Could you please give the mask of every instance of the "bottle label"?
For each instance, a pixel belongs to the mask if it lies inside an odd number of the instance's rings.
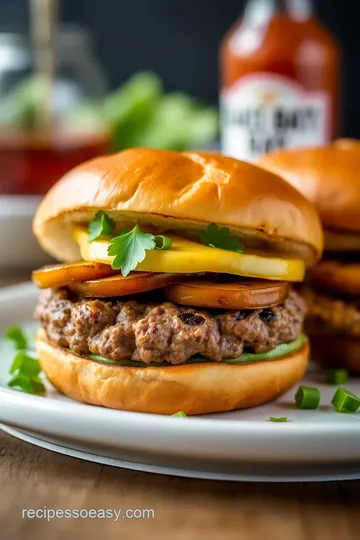
[[[256,73],[240,78],[232,87],[222,90],[220,98],[222,133],[222,149],[224,154],[247,161],[252,161],[268,151],[279,148],[290,148],[315,146],[327,144],[331,137],[330,114],[330,96],[324,91],[307,91],[298,83],[281,75],[262,73]]]

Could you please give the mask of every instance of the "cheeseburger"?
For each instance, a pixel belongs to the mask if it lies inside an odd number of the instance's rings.
[[[302,294],[306,301],[308,310],[307,328],[312,340],[313,357],[332,367],[344,366],[356,373],[360,373],[360,180],[359,176],[360,164],[360,141],[344,139],[335,142],[331,147],[286,151],[276,151],[262,158],[261,165],[268,170],[280,175],[305,195],[318,209],[325,231],[325,252],[323,260],[309,273],[307,286],[303,288]]]
[[[272,400],[292,387],[304,374],[308,358],[308,343],[302,332],[305,302],[292,288],[292,282],[302,282],[306,266],[314,264],[322,254],[322,229],[315,209],[299,192],[277,176],[258,167],[216,154],[174,152],[141,148],[93,160],[73,169],[55,185],[45,197],[35,217],[34,232],[43,248],[62,263],[34,271],[33,280],[43,291],[35,315],[42,325],[37,336],[37,351],[43,371],[58,390],[79,401],[124,410],[169,414],[183,411],[189,415],[251,407]]]

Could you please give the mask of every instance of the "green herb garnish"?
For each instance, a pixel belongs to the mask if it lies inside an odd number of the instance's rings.
[[[177,417],[187,418],[187,416],[185,412],[181,411],[180,411],[170,416]]]
[[[331,402],[337,412],[345,413],[348,412],[357,412],[360,407],[360,398],[351,392],[341,386],[340,388],[338,388],[333,397]]]
[[[231,235],[228,227],[223,227],[219,228],[216,224],[211,223],[206,230],[200,232],[199,237],[202,243],[210,247],[241,253],[244,251],[244,245],[240,243],[237,237]]]
[[[16,349],[19,350],[26,349],[28,346],[28,341],[21,327],[17,326],[13,326],[8,329],[4,334],[6,338],[12,341]]]
[[[12,341],[17,353],[9,370],[9,374],[13,376],[8,383],[9,388],[15,388],[24,392],[34,394],[45,394],[45,388],[39,377],[41,370],[38,360],[27,353],[29,346],[28,339],[20,326],[13,326],[6,331],[5,337]]]
[[[37,377],[33,377],[29,378],[23,375],[19,374],[12,378],[8,383],[9,387],[17,389],[26,393],[38,395],[43,395],[46,391],[44,386],[41,380]]]
[[[145,233],[141,231],[139,223],[137,223],[133,229],[129,231],[127,230],[122,232],[117,236],[111,239],[107,254],[115,258],[112,263],[112,269],[120,269],[123,276],[125,277],[141,263],[145,258],[147,250],[160,249],[169,249],[172,243],[170,238],[163,236],[155,236],[150,233]],[[157,247],[157,241],[159,245]]]
[[[94,219],[89,223],[88,230],[89,235],[88,237],[88,241],[91,242],[103,236],[108,236],[113,234],[115,227],[115,223],[107,214],[102,211],[98,211],[96,214]]]
[[[300,386],[297,391],[295,396],[295,400],[297,408],[302,409],[317,409],[320,403],[320,393],[319,389],[315,387],[305,386]]]
[[[287,417],[272,417],[272,415],[269,419],[269,421],[274,422],[286,422],[288,421]]]
[[[26,376],[30,377],[34,376],[38,376],[41,371],[40,365],[37,359],[30,356],[23,350],[17,353],[11,366],[9,372],[11,374],[19,373]]]
[[[45,394],[45,388],[39,377],[41,372],[41,368],[38,360],[28,355],[26,351],[20,350],[16,355],[14,360],[10,368],[9,373],[14,376],[8,383],[8,387],[19,389],[26,393],[37,394]]]
[[[326,380],[327,384],[337,385],[344,384],[348,381],[349,377],[348,371],[345,369],[331,369],[326,372]]]
[[[172,246],[172,239],[168,237],[161,235],[156,235],[154,238],[156,246],[156,249],[162,250],[166,250],[171,248]]]

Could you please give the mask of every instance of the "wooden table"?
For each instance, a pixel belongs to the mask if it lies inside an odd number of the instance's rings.
[[[117,469],[77,460],[34,447],[0,432],[0,540],[54,540],[78,538],[99,539],[156,539],[215,540],[226,538],[260,540],[360,540],[360,482],[304,484],[256,484],[192,480]],[[54,519],[49,522],[42,519],[21,518],[23,509],[42,509],[46,507],[54,509],[154,509],[155,518],[121,519],[117,522],[106,519]],[[1,279],[1,285],[17,278]]]

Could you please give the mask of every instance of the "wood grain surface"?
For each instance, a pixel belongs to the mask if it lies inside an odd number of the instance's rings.
[[[20,441],[0,431],[0,540],[11,540],[109,539],[206,540],[232,538],[242,540],[360,540],[360,482],[292,484],[258,484],[192,480],[123,470],[86,462],[47,451]],[[107,519],[54,519],[48,522],[42,519],[21,518],[23,509],[44,509],[154,509],[155,518],[121,519],[117,522]],[[19,278],[0,279],[0,285],[15,281]]]

